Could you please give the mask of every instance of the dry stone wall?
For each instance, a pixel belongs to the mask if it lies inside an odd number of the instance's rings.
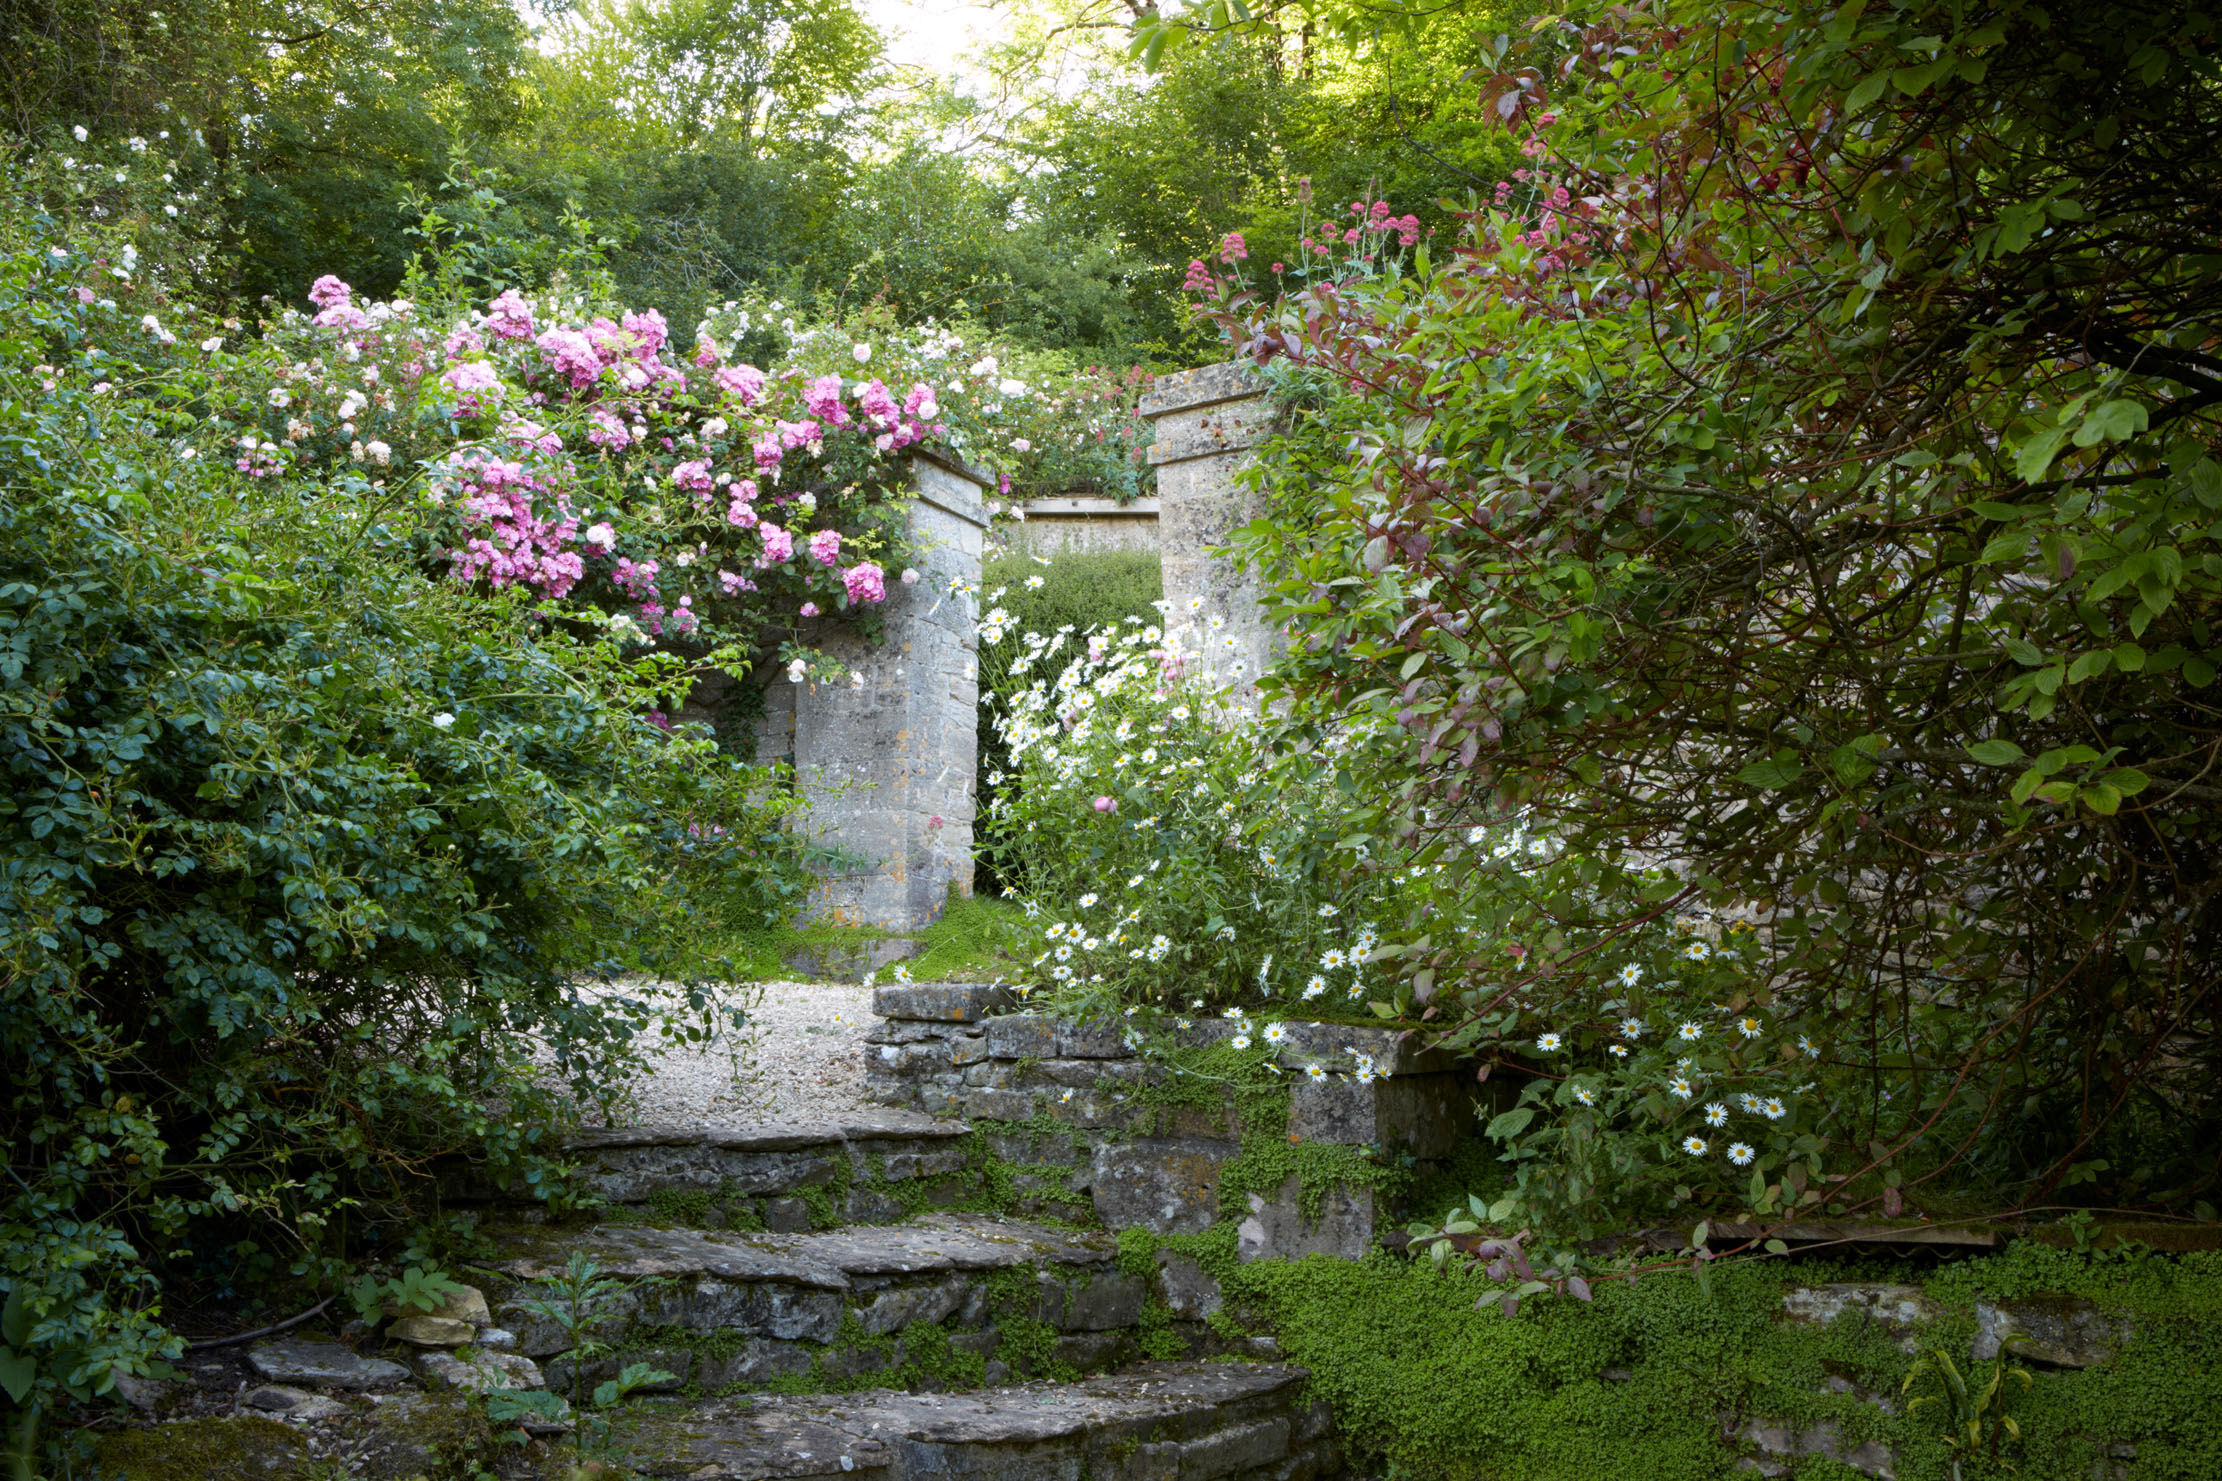
[[[1201,1105],[1155,1095],[1170,1071],[1143,1055],[1140,1035],[1118,1022],[1077,1023],[1026,1011],[1009,988],[964,984],[921,984],[877,989],[874,1008],[886,1021],[867,1038],[867,1096],[883,1104],[969,1122],[990,1137],[990,1151],[1024,1170],[1042,1210],[1083,1200],[1103,1225],[1167,1235],[1200,1234],[1223,1217],[1222,1175],[1243,1153],[1246,1128],[1237,1096]],[[1377,1150],[1408,1159],[1415,1174],[1422,1175],[1473,1128],[1471,1085],[1443,1055],[1386,1030],[1338,1024],[1291,1023],[1276,1059],[1289,1081],[1285,1133],[1291,1144]],[[1389,1227],[1368,1186],[1337,1186],[1314,1191],[1315,1208],[1294,1174],[1275,1190],[1249,1194],[1237,1238],[1243,1260],[1316,1253],[1360,1259]],[[1176,1035],[1188,1048],[1212,1045],[1235,1032],[1224,1020],[1205,1020]],[[1370,1081],[1355,1077],[1360,1055],[1377,1068]]]

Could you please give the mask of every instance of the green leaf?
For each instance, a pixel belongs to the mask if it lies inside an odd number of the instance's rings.
[[[23,1288],[20,1284],[10,1290],[4,1306],[0,1306],[0,1338],[13,1348],[28,1347],[32,1318]]]
[[[2023,760],[2026,754],[2019,746],[2010,741],[1994,738],[1971,744],[1965,747],[1969,755],[1979,763],[1991,766],[2003,766]]]
[[[2054,427],[2025,442],[2014,455],[2015,470],[2018,476],[2026,482],[2034,483],[2042,480],[2069,434],[2067,427]]]
[[[1534,1119],[1535,1111],[1530,1107],[1517,1107],[1500,1114],[1491,1121],[1485,1131],[1485,1136],[1492,1141],[1505,1141],[1516,1135]]]
[[[2088,413],[2074,435],[2075,446],[2087,449],[2102,440],[2121,441],[2143,433],[2149,428],[2150,420],[2148,410],[2135,400],[2117,399],[2105,402]]]
[[[10,1350],[0,1349],[0,1389],[4,1389],[12,1402],[21,1405],[30,1393],[37,1376],[36,1364],[28,1355],[16,1353]]]
[[[1770,1253],[1783,1256],[1789,1252],[1789,1247],[1785,1241],[1779,1238],[1770,1238],[1765,1243],[1764,1248]]]
[[[1737,779],[1762,790],[1775,790],[1788,786],[1803,774],[1804,768],[1796,759],[1786,759],[1790,752],[1771,760],[1749,763],[1736,773]]]
[[[1878,100],[1891,84],[1891,71],[1882,71],[1870,74],[1857,83],[1846,97],[1845,106],[1847,113],[1856,113]]]
[[[1702,1249],[1706,1247],[1710,1232],[1710,1224],[1708,1220],[1699,1222],[1693,1230],[1690,1239],[1690,1247],[1694,1249]]]
[[[2081,788],[2079,795],[2082,801],[2094,812],[2104,816],[2114,815],[2119,810],[2122,794],[2115,788],[2102,782]]]

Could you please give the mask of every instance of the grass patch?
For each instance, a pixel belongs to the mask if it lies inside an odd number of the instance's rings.
[[[998,953],[999,947],[1017,953],[1024,916],[1016,907],[997,897],[951,895],[941,919],[920,931],[896,932],[874,928],[803,924],[774,928],[752,927],[713,929],[697,940],[688,956],[689,965],[709,970],[712,964],[724,962],[745,981],[792,980],[796,974],[787,957],[806,948],[816,950],[899,936],[922,942],[923,954],[905,963],[918,981],[990,981],[1013,974],[1014,962]],[[892,980],[884,970],[880,982]]]

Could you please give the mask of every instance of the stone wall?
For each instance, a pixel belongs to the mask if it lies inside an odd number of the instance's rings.
[[[867,1038],[867,1096],[884,1104],[982,1123],[1053,1123],[1071,1134],[1051,1139],[994,1130],[1013,1144],[991,1150],[1057,1185],[1041,1190],[1055,1200],[1085,1197],[1102,1224],[1163,1234],[1199,1234],[1221,1218],[1221,1172],[1242,1153],[1246,1128],[1231,1097],[1208,1107],[1167,1104],[1144,1093],[1165,1073],[1137,1052],[1137,1039],[1119,1023],[1075,1023],[1025,1011],[1007,988],[965,984],[922,984],[877,989],[874,1008],[886,1021]],[[1277,1060],[1290,1082],[1286,1133],[1292,1142],[1409,1153],[1422,1176],[1473,1129],[1473,1084],[1439,1051],[1420,1051],[1391,1031],[1347,1025],[1291,1023]],[[1242,1259],[1324,1253],[1359,1259],[1390,1226],[1367,1187],[1334,1187],[1325,1192],[1316,1218],[1304,1217],[1294,1175],[1269,1196],[1253,1196],[1237,1238]],[[1233,1034],[1232,1024],[1214,1018],[1178,1034],[1187,1045],[1209,1045]],[[1380,1072],[1368,1083],[1352,1076],[1358,1054],[1368,1056]]]
[[[1158,551],[1159,545],[1160,504],[1156,498],[1140,498],[1124,504],[1101,496],[1059,496],[1031,499],[1022,506],[1023,519],[1012,522],[1002,532],[1013,552],[1052,558],[1062,553],[1093,553],[1107,551]]]
[[[798,788],[810,806],[804,824],[857,861],[851,870],[825,875],[805,910],[810,919],[904,931],[938,920],[951,887],[970,895],[977,735],[976,599],[985,526],[982,492],[988,475],[924,454],[914,454],[911,523],[922,579],[911,587],[890,580],[883,639],[873,644],[831,618],[804,623],[803,639],[848,665],[854,682],[797,685],[769,671],[753,740],[755,760],[792,763]],[[680,719],[709,721],[731,746],[719,717],[735,704],[735,680],[715,674],[703,682]]]
[[[1258,583],[1230,561],[1209,553],[1260,512],[1254,499],[1239,486],[1236,476],[1248,451],[1273,430],[1274,410],[1260,378],[1244,364],[1233,361],[1158,378],[1139,406],[1139,414],[1153,424],[1155,438],[1148,457],[1157,468],[1161,558],[1171,623],[1178,624],[1215,615],[1224,618],[1226,627],[1212,638],[1213,664],[1223,676],[1254,678],[1270,665],[1280,641],[1261,616]]]

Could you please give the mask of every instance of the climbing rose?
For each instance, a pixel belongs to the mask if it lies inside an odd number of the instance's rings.
[[[881,567],[873,563],[859,563],[843,572],[843,582],[851,604],[884,602],[886,596],[884,573]]]
[[[827,528],[814,533],[807,542],[809,553],[823,565],[832,567],[837,561],[841,544],[841,536],[838,531]]]
[[[308,297],[311,303],[322,309],[349,302],[352,291],[349,285],[335,275],[327,274],[318,278],[309,290]]]

